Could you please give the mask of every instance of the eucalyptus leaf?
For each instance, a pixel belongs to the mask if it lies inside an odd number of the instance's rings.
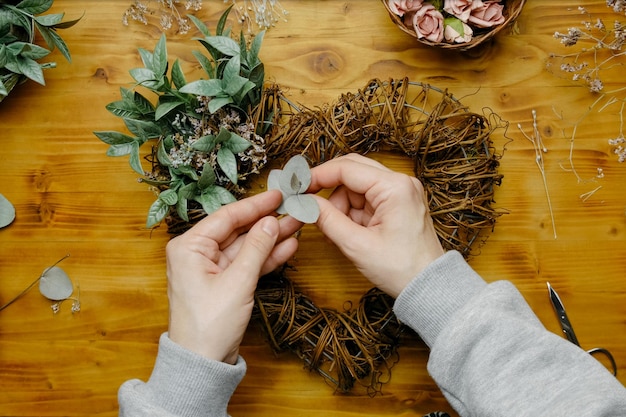
[[[287,214],[304,223],[314,223],[318,218],[320,213],[319,206],[316,201],[312,196],[304,194],[310,185],[312,179],[310,170],[306,159],[300,155],[296,155],[289,160],[282,170],[273,170],[269,172],[267,188],[280,190],[283,196],[283,200],[277,211],[280,214]]]
[[[217,143],[217,138],[213,135],[201,136],[197,141],[192,144],[192,148],[199,151],[207,153],[212,151],[215,147]]]
[[[64,300],[71,296],[73,292],[73,284],[64,270],[57,266],[53,266],[45,270],[41,276],[39,282],[39,289],[42,295],[51,300],[58,301]]]
[[[160,199],[157,199],[151,206],[149,210],[146,225],[147,228],[152,228],[158,224],[164,219],[167,214],[169,210],[169,206],[164,202]]]
[[[209,80],[200,80],[192,82],[187,84],[182,88],[179,91],[183,93],[189,93],[202,96],[214,97],[218,95],[223,94],[222,82],[218,79],[213,79]]]
[[[8,199],[1,194],[0,195],[0,228],[6,227],[14,221],[16,215],[14,207]]]
[[[44,13],[52,7],[54,0],[23,0],[15,6],[23,11],[33,15],[38,14]]]
[[[187,83],[179,60],[177,59],[174,63],[172,67],[171,75],[172,81],[175,87],[179,89],[183,87]]]
[[[214,113],[216,112],[221,108],[229,104],[234,103],[234,102],[233,98],[229,97],[217,97],[212,99],[209,103],[209,109],[210,113]]]
[[[284,201],[284,207],[286,211],[290,216],[303,223],[315,223],[319,217],[320,213],[320,210],[316,200],[310,195],[304,194],[292,195]]]
[[[217,160],[220,167],[233,184],[237,184],[238,180],[237,166],[237,162],[235,156],[231,150],[225,147],[221,147],[217,154]]]

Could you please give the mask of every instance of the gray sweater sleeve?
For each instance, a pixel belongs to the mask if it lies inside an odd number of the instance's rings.
[[[118,391],[119,413],[120,417],[226,417],[228,401],[246,373],[246,363],[240,356],[235,366],[216,361],[210,360],[183,348],[171,341],[166,332],[161,336],[156,362],[151,376],[147,383],[137,380],[126,381]]]
[[[534,416],[626,416],[626,390],[606,368],[583,350],[561,337],[545,329],[515,287],[504,281],[487,284],[470,267],[458,252],[452,251],[442,256],[412,281],[396,300],[394,310],[400,320],[415,330],[431,348],[428,370],[452,406],[464,417],[510,416],[515,417]]]

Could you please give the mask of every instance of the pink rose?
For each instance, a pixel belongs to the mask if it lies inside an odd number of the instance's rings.
[[[472,38],[473,32],[470,26],[463,22],[457,20],[458,24],[446,24],[444,31],[444,37],[446,41],[454,43],[464,43],[469,42]]]
[[[443,10],[449,14],[455,16],[463,22],[467,22],[470,15],[474,9],[479,8],[483,6],[483,2],[480,0],[445,0]]]
[[[422,7],[423,0],[388,0],[388,5],[391,11],[395,14],[402,17],[408,12],[415,11]]]
[[[408,13],[404,18],[406,25],[412,24],[418,39],[424,38],[432,42],[442,42],[444,35],[444,19],[442,13],[437,10],[432,4],[425,4],[413,14],[409,15]],[[410,19],[410,23],[406,21]]]
[[[486,28],[496,26],[504,23],[505,19],[503,15],[503,10],[504,6],[497,1],[485,1],[481,7],[472,10],[470,17],[468,18],[468,22],[478,27]]]

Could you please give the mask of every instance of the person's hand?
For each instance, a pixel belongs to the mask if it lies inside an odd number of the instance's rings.
[[[254,293],[259,276],[268,273],[288,260],[298,248],[297,240],[291,236],[303,225],[289,216],[278,220],[272,214],[279,205],[282,197],[280,191],[270,191],[229,204],[208,216],[182,235],[170,240],[166,249],[168,284],[168,295],[170,303],[169,336],[172,341],[208,358],[233,364],[237,361],[239,347],[250,318],[254,302]]]
[[[324,188],[335,188],[328,200],[316,196],[321,211],[317,226],[373,284],[393,297],[397,297],[410,281],[429,264],[444,253],[435,231],[427,206],[423,186],[416,178],[395,172],[368,158],[355,154],[350,154],[329,161],[312,169],[312,183],[308,191],[316,192]]]

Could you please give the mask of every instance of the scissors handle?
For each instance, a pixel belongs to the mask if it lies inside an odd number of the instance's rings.
[[[598,347],[599,348],[594,348],[587,351],[590,355],[595,356],[597,356],[597,354],[600,354],[604,356],[608,359],[611,364],[612,369],[614,377],[615,376],[617,376],[617,366],[614,358],[612,354],[607,349]]]

